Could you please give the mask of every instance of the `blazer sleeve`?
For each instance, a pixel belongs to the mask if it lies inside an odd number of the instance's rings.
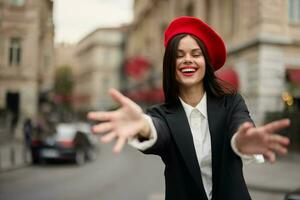
[[[227,123],[229,128],[230,138],[232,137],[234,133],[238,130],[239,126],[245,122],[250,122],[254,124],[252,119],[251,118],[247,107],[243,98],[240,94],[236,94],[233,98],[231,102],[232,102],[231,104],[230,115],[228,118],[228,123]]]
[[[155,108],[149,108],[146,113],[150,116],[152,120],[157,133],[157,139],[155,144],[147,149],[142,151],[143,153],[148,154],[153,154],[161,156],[164,156],[167,150],[167,147],[170,142],[170,132],[167,124],[165,120],[164,119],[163,115],[160,111]]]

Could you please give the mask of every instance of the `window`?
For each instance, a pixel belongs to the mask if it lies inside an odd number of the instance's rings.
[[[11,38],[10,42],[9,53],[9,64],[12,65],[20,65],[21,61],[21,39],[19,38]]]
[[[289,21],[293,23],[300,23],[300,0],[289,0],[288,5]]]
[[[10,0],[10,2],[12,5],[19,6],[23,6],[24,5],[24,1],[26,0]]]

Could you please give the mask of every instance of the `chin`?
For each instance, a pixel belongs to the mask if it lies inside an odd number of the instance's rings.
[[[183,87],[189,87],[200,86],[201,84],[201,82],[191,81],[182,81],[178,83]]]

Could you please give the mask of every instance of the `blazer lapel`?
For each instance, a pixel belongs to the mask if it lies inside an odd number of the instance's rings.
[[[186,115],[182,106],[179,100],[178,99],[177,103],[172,104],[168,109],[166,118],[170,126],[169,126],[174,139],[177,146],[182,156],[189,171],[200,189],[202,194],[206,197],[205,192],[202,181],[200,168],[198,162],[193,141],[192,135],[188,122]]]
[[[225,110],[223,103],[224,103],[221,99],[217,99],[213,97],[207,96],[207,105],[208,121],[211,138],[211,142],[212,162],[212,181],[213,183],[212,194],[216,194],[216,190],[218,187],[218,181],[221,156],[222,156],[222,145],[224,141],[224,137],[225,133],[224,134],[223,120],[222,120],[224,116]],[[214,200],[214,195],[213,198]]]

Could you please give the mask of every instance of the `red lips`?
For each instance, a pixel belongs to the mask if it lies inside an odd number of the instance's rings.
[[[197,70],[197,68],[190,66],[183,66],[185,67],[181,67],[179,70],[184,76],[188,76],[188,77],[193,75]]]

